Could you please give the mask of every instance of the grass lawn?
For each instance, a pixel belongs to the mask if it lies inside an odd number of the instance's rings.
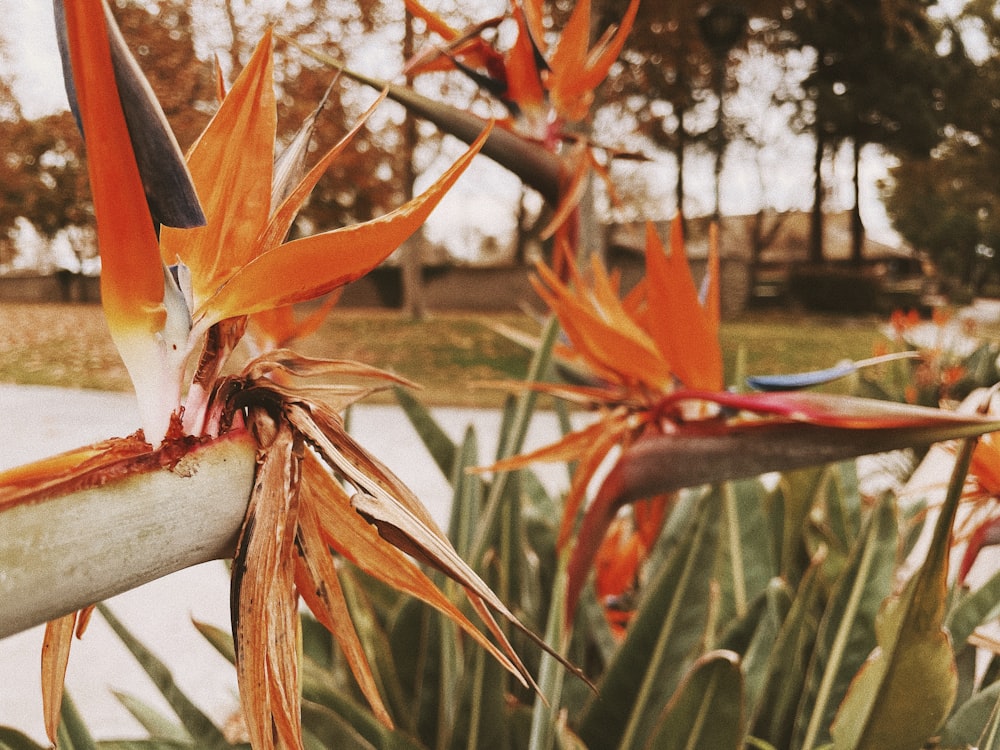
[[[524,375],[529,357],[527,350],[489,329],[491,321],[537,333],[537,325],[522,314],[488,314],[433,313],[426,321],[414,322],[391,310],[335,310],[317,333],[293,347],[304,354],[357,360],[395,372],[424,386],[418,396],[429,405],[498,406],[501,396],[496,390],[472,387],[473,381],[517,379]],[[0,382],[120,390],[132,388],[113,346],[99,306],[4,303],[0,305]],[[747,374],[791,372],[828,367],[845,358],[857,359],[869,356],[880,337],[877,320],[852,321],[769,312],[724,324],[721,337],[729,381],[733,377],[739,348],[743,348]],[[376,400],[391,400],[391,396],[374,396]]]

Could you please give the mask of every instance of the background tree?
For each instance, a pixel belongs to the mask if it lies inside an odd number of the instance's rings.
[[[791,5],[787,26],[793,32],[800,47],[812,49],[816,62],[803,84],[807,95],[801,121],[814,134],[816,147],[812,242],[810,261],[822,262],[822,208],[823,188],[821,169],[825,154],[846,142],[851,144],[854,172],[854,201],[852,211],[852,260],[860,264],[864,233],[860,214],[858,169],[863,148],[876,143],[892,153],[925,154],[941,139],[944,63],[935,50],[939,29],[929,21],[927,0],[911,0],[873,3],[869,0],[818,0],[801,5]]]
[[[942,115],[948,120],[945,142],[922,158],[902,158],[880,190],[895,229],[915,246],[927,252],[944,272],[975,292],[998,267],[997,252],[1000,248],[1000,184],[996,178],[1000,167],[1000,61],[996,53],[1000,46],[1000,25],[992,2],[976,0],[966,5],[959,17],[943,22],[944,62],[948,64],[947,95]]]
[[[674,166],[673,176],[674,208],[693,215],[698,209],[691,203],[687,177],[689,158],[696,153],[724,153],[731,141],[748,138],[754,126],[744,117],[755,118],[737,103],[741,66],[745,59],[769,55],[777,70],[782,64],[781,34],[782,2],[771,0],[708,3],[700,1],[668,2],[653,0],[640,4],[639,15],[620,62],[604,87],[605,108],[612,111],[617,130],[627,121],[643,139],[640,149],[651,155],[661,150],[670,153]],[[748,20],[743,33],[738,36],[733,52],[720,61],[707,43],[700,21],[707,12],[731,7],[743,12]],[[723,127],[716,127],[719,104],[714,75],[722,62],[724,110]],[[605,2],[603,23],[610,23],[623,6],[620,0]],[[764,147],[759,140],[754,147]]]
[[[891,182],[882,193],[896,228],[916,247],[927,252],[943,272],[977,293],[988,272],[998,268],[995,253],[1000,247],[1000,197],[996,188],[995,176],[1000,165],[996,152],[986,151],[973,141],[955,136],[926,159],[904,161],[891,170]]]

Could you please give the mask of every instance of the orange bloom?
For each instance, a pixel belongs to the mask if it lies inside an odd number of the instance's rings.
[[[600,584],[605,592],[627,590],[641,565],[640,545],[623,538],[620,529],[607,541],[607,532],[617,526],[617,513],[625,504],[698,483],[810,465],[906,445],[927,445],[982,421],[969,435],[988,431],[993,420],[874,400],[805,392],[738,393],[724,389],[722,358],[719,342],[719,277],[715,230],[710,232],[708,266],[703,299],[699,294],[687,264],[680,221],[674,219],[668,253],[651,225],[647,225],[646,276],[625,297],[619,294],[618,281],[594,258],[586,277],[571,264],[568,284],[545,266],[539,266],[534,287],[558,319],[569,343],[555,350],[581,385],[536,383],[527,386],[593,409],[598,416],[592,423],[553,444],[495,464],[491,469],[517,469],[536,461],[574,461],[578,464],[565,499],[558,544],[570,551],[566,600],[568,620],[596,559],[604,566]],[[586,506],[585,502],[597,471],[614,449],[622,451]],[[694,466],[724,459],[725,467]],[[670,465],[678,461],[692,462],[691,468]],[[790,378],[808,384],[814,378]]]
[[[560,547],[569,544],[577,525],[578,517],[595,472],[613,449],[625,448],[641,437],[673,430],[677,416],[664,408],[665,398],[683,388],[721,390],[723,380],[721,351],[718,344],[719,310],[717,251],[713,232],[709,258],[706,300],[702,303],[688,266],[680,220],[672,223],[669,254],[651,224],[647,225],[646,276],[625,298],[620,297],[617,277],[611,277],[594,256],[587,279],[570,263],[571,284],[564,284],[549,268],[539,264],[533,286],[559,320],[570,342],[556,352],[572,366],[589,375],[591,382],[584,386],[536,384],[532,387],[599,409],[597,421],[553,444],[494,465],[492,469],[516,469],[538,460],[579,461],[566,499],[559,537]],[[592,505],[586,515],[602,519],[591,535],[577,540],[576,563],[571,565],[569,607],[572,611],[582,581],[616,511],[611,506],[598,510]],[[623,588],[622,570],[636,574],[645,552],[620,569],[611,588]],[[659,513],[651,524],[657,531],[664,515]],[[637,548],[633,546],[620,554],[633,555]],[[614,540],[604,552],[616,549]]]
[[[267,347],[316,322],[295,323],[288,305],[327,294],[364,274],[394,251],[422,222],[478,152],[490,129],[424,193],[386,217],[285,243],[292,220],[318,179],[355,131],[321,157],[298,183],[286,185],[273,175],[276,120],[269,32],[189,154],[188,166],[207,221],[198,228],[162,227],[158,241],[132,144],[111,55],[113,21],[94,0],[65,0],[65,15],[57,2],[57,19],[64,23],[77,103],[85,137],[102,255],[105,310],[142,402],[145,433],[92,446],[31,466],[0,474],[0,508],[43,500],[75,483],[101,484],[103,478],[170,465],[198,445],[249,434],[259,450],[255,482],[233,562],[232,613],[238,677],[251,743],[255,748],[302,747],[296,631],[299,595],[337,638],[361,689],[382,723],[391,724],[341,591],[330,547],[382,580],[435,606],[528,686],[534,683],[492,614],[524,627],[458,555],[421,504],[389,469],[367,454],[347,433],[337,410],[368,393],[371,387],[308,388],[312,378],[360,378],[383,383],[400,379],[358,363],[304,358],[282,349],[265,352],[236,375],[222,376],[223,366],[250,321]],[[50,622],[42,649],[46,726],[54,742],[71,635],[85,625],[87,611]],[[416,559],[428,561],[459,583],[491,638],[482,632],[417,568]],[[202,348],[180,422],[179,388],[188,357]]]
[[[426,22],[430,31],[444,40],[447,47],[420,53],[406,65],[408,72],[418,73],[450,67],[458,68],[505,105],[512,117],[502,124],[526,140],[537,142],[564,158],[558,200],[552,219],[540,234],[545,238],[557,234],[555,270],[563,275],[562,248],[576,245],[576,211],[591,169],[603,178],[613,199],[616,194],[596,149],[567,126],[584,121],[590,113],[597,87],[603,82],[623,48],[638,11],[639,0],[631,0],[618,24],[607,29],[592,48],[590,42],[592,13],[590,0],[578,0],[551,51],[548,45],[542,0],[514,0],[510,14],[518,30],[511,48],[498,52],[480,36],[484,30],[498,25],[501,19],[493,19],[465,31],[458,31],[414,0],[405,0],[409,11]]]

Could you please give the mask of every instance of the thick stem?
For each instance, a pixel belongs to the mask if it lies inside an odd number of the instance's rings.
[[[0,512],[0,620],[0,639],[192,565],[232,555],[251,491],[256,461],[256,446],[249,436],[240,432],[196,447],[171,467],[148,470],[110,479],[102,485],[12,506]]]

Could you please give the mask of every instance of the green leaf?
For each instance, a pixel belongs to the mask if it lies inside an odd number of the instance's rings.
[[[977,627],[993,620],[1000,614],[1000,572],[995,574],[978,589],[962,597],[949,612],[945,623],[951,634],[956,652],[968,647],[966,643],[967,639]]]
[[[370,597],[371,590],[361,583],[358,569],[350,565],[341,565],[338,570],[338,574],[351,617],[365,653],[368,657],[371,669],[380,694],[387,701],[391,713],[403,712],[405,703],[403,692],[392,656],[392,649],[389,637],[379,618],[377,607]],[[354,677],[347,678],[353,686]]]
[[[755,706],[751,705],[753,719],[751,723],[753,735],[780,748],[790,747],[796,713],[800,702],[808,663],[813,650],[818,626],[818,611],[824,591],[820,572],[823,565],[822,556],[817,556],[802,578],[790,610],[783,623],[771,655],[763,690]]]
[[[764,594],[765,608],[749,645],[742,656],[742,667],[744,675],[744,689],[746,705],[750,707],[756,706],[762,693],[765,689],[770,659],[784,622],[789,614],[792,604],[792,593],[784,580],[776,578],[772,580]]]
[[[825,468],[817,492],[817,496],[812,506],[809,520],[815,537],[839,557],[847,558],[861,531],[862,520],[861,513],[861,499],[855,461],[843,461]]]
[[[388,632],[392,653],[392,661],[400,682],[403,698],[403,710],[396,713],[401,727],[411,732],[433,747],[439,728],[439,694],[441,659],[439,653],[441,644],[440,629],[442,619],[419,601],[410,598],[402,603],[392,618]],[[453,647],[464,652],[460,640]]]
[[[322,748],[357,748],[357,750],[376,750],[387,745],[371,742],[342,716],[326,706],[304,700],[302,704],[302,716],[305,744],[311,750],[310,745],[318,750]]]
[[[815,503],[820,496],[820,489],[824,480],[824,468],[808,468],[787,472],[781,476],[776,492],[782,507],[781,517],[782,521],[780,554],[778,561],[780,574],[793,585],[797,584],[811,560],[803,535],[807,520]]]
[[[329,673],[319,669],[307,660],[303,666],[303,727],[316,737],[322,738],[327,730],[344,731],[361,738],[372,747],[405,750],[423,750],[423,746],[401,731],[390,729],[381,724],[368,707],[353,699],[343,691],[336,688]],[[331,714],[338,718],[336,727],[326,726]],[[339,745],[334,744],[327,747],[355,747],[355,744]]]
[[[505,411],[497,455],[497,460],[511,457],[521,452],[537,399],[537,393],[528,390],[519,394],[517,398],[508,402],[508,407]],[[473,568],[478,570],[495,531],[510,472],[498,472],[491,483],[481,521],[467,559]],[[551,362],[552,352],[560,328],[555,317],[550,317],[543,332],[541,344],[534,354],[526,376],[528,382],[537,382],[547,370]]]
[[[599,685],[599,693],[589,702],[580,721],[579,735],[588,746],[596,748],[639,747],[649,735],[653,722],[677,687],[687,667],[697,656],[707,622],[712,577],[720,530],[722,495],[717,487],[700,499],[695,518],[644,591],[640,607],[629,627],[625,639]]]
[[[175,720],[166,717],[158,711],[139,699],[126,693],[114,691],[115,697],[143,727],[153,739],[180,744],[191,744],[191,737]]]
[[[763,510],[767,493],[759,478],[728,483],[723,486],[726,544],[721,545],[719,581],[721,598],[720,621],[726,622],[733,617],[743,617],[754,599],[767,588],[769,581],[777,574],[768,516]]]
[[[667,706],[644,747],[657,750],[737,750],[743,746],[744,720],[743,683],[738,654],[727,651],[712,651],[698,659]]]
[[[190,750],[195,747],[190,740],[183,743],[154,739],[127,739],[125,740],[104,740],[97,742],[97,750]],[[237,747],[249,749],[249,745],[242,745]]]
[[[1000,750],[1000,694],[994,704],[991,715],[982,732],[977,743],[978,750]]]
[[[995,683],[982,690],[960,706],[948,720],[941,731],[939,745],[943,748],[956,748],[977,747],[983,750],[988,747],[1000,750],[1000,738],[996,734],[1000,729],[1000,719],[997,715],[997,708],[1000,703],[1000,683]],[[980,742],[983,735],[992,735],[992,744]]]
[[[104,603],[96,605],[102,616],[132,654],[174,711],[181,723],[200,748],[227,748],[229,744],[221,732],[214,724],[178,687],[170,671],[151,651],[129,632]]]
[[[10,727],[0,727],[0,750],[47,750],[44,746],[39,745],[32,740],[26,735],[19,731]]]
[[[95,741],[67,691],[64,695],[60,713],[60,722],[57,733],[57,745],[62,750],[98,750]]]
[[[235,653],[232,636],[228,631],[209,624],[197,621],[193,621],[193,625],[206,640],[227,660],[232,664],[235,664]]]
[[[940,726],[949,714],[957,689],[957,672],[948,632],[943,628],[948,587],[947,574],[952,528],[975,443],[973,439],[962,443],[948,490],[937,520],[926,559],[900,595],[889,600],[876,623],[879,651],[860,671],[840,708],[831,731],[836,750],[874,749],[883,750],[910,750],[923,744]]]
[[[393,392],[404,413],[408,418],[436,464],[447,480],[452,478],[454,465],[458,449],[455,444],[439,425],[429,410],[405,388],[394,386]]]
[[[534,703],[529,744],[529,750],[548,750],[554,746],[558,722],[556,714],[562,704],[562,692],[566,671],[549,653],[543,653],[538,677],[539,691]],[[566,656],[569,644],[570,629],[565,621],[566,568],[569,554],[562,554],[558,559],[558,569],[550,605],[544,641],[559,654]]]
[[[454,463],[449,479],[454,490],[448,538],[462,557],[468,557],[482,511],[484,484],[482,478],[466,470],[478,466],[478,443],[474,429],[470,425],[466,431],[461,447],[456,452],[457,463]]]
[[[809,748],[829,740],[829,726],[854,676],[876,646],[875,621],[882,603],[891,591],[897,548],[897,524],[892,496],[886,496],[874,509],[848,559],[845,568],[835,584],[819,627],[815,647],[809,667],[798,725],[798,737],[795,746]]]

